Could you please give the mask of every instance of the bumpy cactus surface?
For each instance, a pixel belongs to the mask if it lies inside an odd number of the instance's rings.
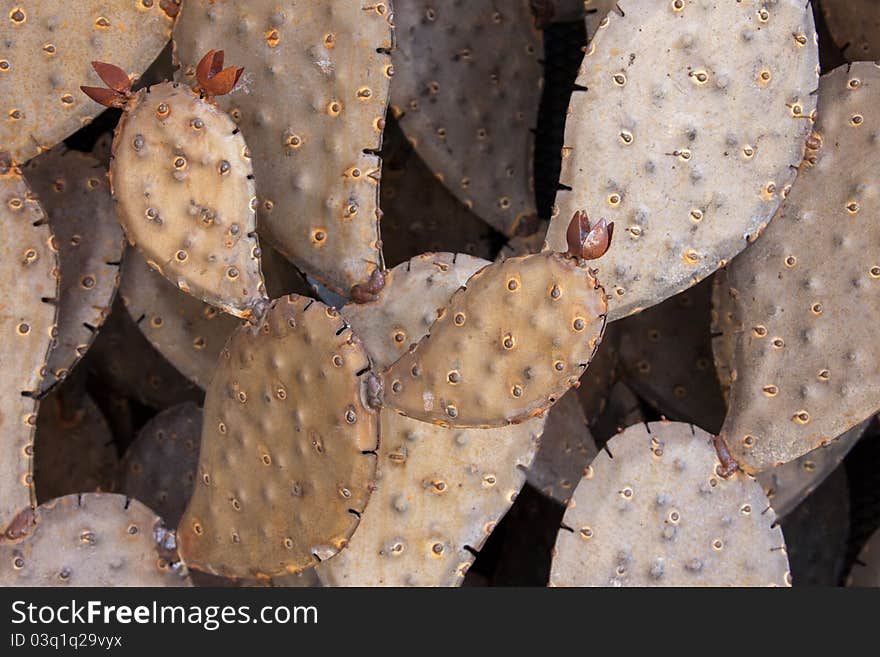
[[[138,586],[145,587],[190,586],[187,572],[176,553],[174,535],[152,511],[139,502],[121,495],[97,493],[65,496],[43,504],[34,510],[29,508],[16,518],[13,525],[0,540],[0,584],[7,586]]]
[[[202,410],[190,401],[161,411],[140,430],[136,439],[128,449],[120,465],[118,491],[145,503],[170,525],[176,527],[192,494],[196,478],[202,427]]]
[[[9,157],[0,152],[0,216],[5,232],[5,238],[0,246],[0,278],[4,283],[5,310],[0,317],[0,367],[5,374],[0,380],[0,470],[0,530],[22,509],[34,503],[32,471],[33,439],[37,416],[37,403],[34,397],[39,391],[55,328],[57,308],[53,303],[58,293],[58,260],[45,213],[22,177],[19,169],[11,164]]]
[[[880,119],[877,109],[880,86],[880,67],[868,62],[840,68],[822,78],[819,94],[819,117],[801,171],[784,204],[759,240],[728,267],[726,288],[733,308],[735,345],[732,351],[730,409],[721,433],[743,469],[754,473],[791,460],[834,439],[878,409],[878,344],[872,329],[877,314],[876,287],[880,282],[880,260],[873,235],[877,229],[878,205],[876,172],[880,163],[876,140]],[[840,340],[840,320],[856,311],[862,319],[849,324],[846,340]]]
[[[550,583],[559,586],[742,586],[791,585],[784,538],[760,485],[741,473],[725,479],[715,471],[720,467],[710,435],[685,423],[651,423],[630,427],[607,445],[586,472],[565,515],[557,542]]]
[[[367,404],[371,387],[377,381],[364,348],[335,311],[316,301],[294,295],[273,301],[256,325],[245,324],[233,334],[222,354],[206,398],[196,489],[178,529],[181,552],[188,565],[218,575],[264,577],[300,571],[328,558],[344,548],[358,524],[370,494],[375,473],[379,431],[377,412]]]
[[[676,2],[630,0],[618,3],[623,15],[611,11],[607,28],[600,29],[587,50],[577,84],[585,89],[573,93],[566,130],[561,186],[547,238],[552,248],[563,248],[568,219],[576,208],[618,223],[620,237],[597,268],[609,297],[609,317],[612,321],[653,305],[697,282],[728,262],[765,228],[795,175],[811,125],[818,74],[816,36],[810,7],[797,0],[784,0],[769,6],[757,0],[714,5],[691,0]]]
[[[209,51],[199,64],[198,91],[177,83],[165,82],[134,93],[118,67],[95,62],[95,68],[110,89],[83,87],[84,92],[109,106],[124,109],[113,139],[110,179],[117,211],[130,243],[140,248],[150,266],[176,284],[179,288],[236,316],[249,317],[252,306],[266,298],[265,287],[260,267],[260,251],[256,234],[256,195],[250,153],[241,134],[230,117],[208,100],[215,95],[229,92],[238,80],[243,69],[223,68],[224,52]]]
[[[366,284],[373,272],[382,268],[378,205],[381,162],[376,152],[381,146],[389,84],[394,71],[390,61],[392,8],[389,2],[347,2],[279,3],[274,0],[251,0],[246,3],[217,3],[210,0],[193,0],[185,4],[174,31],[175,54],[182,79],[190,80],[196,75],[196,64],[205,51],[222,43],[229,57],[247,71],[242,89],[217,101],[235,119],[251,150],[256,177],[261,235],[315,278],[335,292],[347,296],[355,285]]]
[[[542,79],[540,62],[543,49],[539,33],[535,29],[527,0],[477,1],[440,3],[423,0],[399,0],[394,3],[397,47],[393,54],[395,76],[392,83],[392,111],[428,166],[464,204],[501,232],[508,235],[533,233],[538,228],[532,180],[533,129],[536,125]]]
[[[66,377],[88,350],[109,313],[119,282],[119,268],[125,243],[112,200],[105,168],[99,160],[89,155],[58,147],[33,159],[22,169],[48,216],[60,262],[61,289],[59,298],[57,336],[51,352],[41,389],[46,390]]]
[[[77,89],[88,80],[94,83],[98,79],[90,69],[91,60],[116,61],[125,71],[126,76],[135,77],[143,73],[169,40],[175,11],[168,8],[169,2],[82,0],[70,3],[53,0],[23,0],[4,3],[3,15],[0,19],[0,95],[4,120],[0,122],[0,148],[8,150],[15,161],[21,163],[50,148],[91,121],[103,108],[81,95]]]

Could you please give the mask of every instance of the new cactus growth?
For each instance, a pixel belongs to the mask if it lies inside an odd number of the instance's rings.
[[[137,437],[127,450],[120,466],[118,491],[143,502],[153,509],[171,526],[177,526],[195,487],[202,427],[202,410],[190,401],[161,411],[140,430]]]
[[[790,586],[791,582],[783,535],[759,483],[740,473],[726,479],[718,475],[720,466],[710,435],[687,424],[654,422],[631,427],[609,442],[586,472],[563,519],[557,542],[550,580],[551,586]]]
[[[174,535],[152,511],[139,502],[121,495],[96,493],[64,496],[43,504],[34,510],[29,508],[16,518],[13,529],[0,539],[0,585],[29,587],[50,586],[133,586],[148,587],[191,586],[186,570],[176,555]]]
[[[258,322],[241,326],[227,343],[206,396],[200,458],[195,491],[178,529],[181,553],[188,566],[223,576],[262,578],[301,571],[333,556],[345,546],[357,526],[372,489],[379,436],[377,412],[369,405],[374,377],[364,348],[336,311],[310,299],[293,295],[273,301]]]
[[[335,293],[348,297],[353,286],[367,283],[374,271],[382,269],[378,205],[381,162],[379,156],[390,80],[394,72],[389,55],[393,17],[390,2],[339,2],[279,3],[274,0],[251,0],[246,3],[216,3],[211,0],[191,0],[184,6],[174,32],[175,56],[180,65],[180,79],[193,79],[197,62],[205,50],[217,43],[225,44],[230,57],[245,67],[247,92],[236,92],[217,101],[233,117],[251,149],[256,174],[261,236]]]
[[[198,68],[198,91],[176,83],[167,82],[134,92],[124,72],[113,65],[95,62],[94,67],[109,88],[82,87],[83,91],[98,102],[124,110],[113,140],[110,179],[118,215],[128,238],[143,254],[150,265],[183,290],[236,316],[249,317],[253,306],[267,299],[260,264],[260,251],[256,234],[256,196],[250,153],[241,133],[231,118],[209,101],[213,96],[231,91],[243,69],[223,68],[223,51],[208,51]]]
[[[606,306],[604,291],[586,265],[590,259],[600,257],[608,248],[613,227],[602,220],[591,226],[586,216],[578,212],[572,219],[568,236],[569,250],[565,253],[549,252],[510,259],[488,266],[474,274],[439,313],[427,337],[383,372],[385,404],[405,415],[433,423],[461,427],[498,427],[542,414],[571,387],[576,385],[600,343],[604,329]]]
[[[124,236],[117,220],[105,169],[96,158],[60,146],[32,160],[22,169],[48,216],[60,262],[60,288],[57,336],[50,353],[46,374],[41,387],[44,392],[65,378],[88,350],[109,313],[119,282],[119,266],[125,246]]]
[[[609,297],[609,319],[613,321],[659,302],[695,284],[734,257],[765,228],[795,176],[811,126],[818,72],[816,37],[810,5],[798,0],[783,0],[767,7],[762,0],[715,4],[691,1],[622,0],[618,4],[623,16],[613,10],[587,49],[568,114],[559,191],[547,239],[552,248],[563,249],[568,219],[576,208],[617,222],[621,236],[597,268]]]
[[[496,229],[508,235],[535,233],[538,227],[532,178],[533,129],[536,125],[542,79],[541,59],[543,48],[526,0],[478,1],[444,4],[419,0],[399,0],[394,3],[397,47],[393,54],[395,75],[391,87],[392,111],[426,164],[459,200]]]
[[[47,220],[42,208],[22,177],[20,169],[13,165],[8,155],[0,153],[0,220],[4,228],[4,238],[0,246],[0,278],[3,282],[4,310],[0,316],[0,368],[5,374],[0,380],[0,484],[0,532],[23,509],[35,503],[32,470],[34,431],[37,419],[37,402],[34,397],[39,391],[55,328],[57,307],[53,304],[58,292],[58,262]]]
[[[880,152],[875,146],[880,117],[877,111],[880,67],[869,62],[838,68],[820,80],[819,115],[799,176],[773,221],[758,241],[727,268],[727,312],[733,312],[734,344],[731,359],[730,409],[721,434],[743,469],[754,473],[794,459],[830,441],[874,413],[880,405],[877,363],[880,356],[872,328],[878,312],[876,287],[880,281],[880,258],[874,237],[878,215],[876,171],[880,164]],[[844,340],[838,319],[855,314],[861,319],[850,323]]]
[[[96,59],[113,60],[126,70],[125,77],[135,77],[143,73],[168,42],[173,24],[173,12],[166,11],[167,2],[108,2],[104,0],[80,0],[70,3],[60,3],[55,0],[22,0],[5,3],[0,22],[0,115],[0,149],[8,150],[15,161],[22,163],[54,146],[89,122],[104,109],[99,104],[88,100],[76,91],[84,80],[97,80],[90,68],[90,61]]]

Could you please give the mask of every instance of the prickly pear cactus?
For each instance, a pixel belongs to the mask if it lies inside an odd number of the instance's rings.
[[[85,359],[83,366],[94,372],[104,381],[110,396],[119,396],[132,399],[143,405],[159,410],[187,401],[201,403],[205,394],[187,379],[155,349],[149,343],[125,309],[121,299],[117,297],[110,315]]]
[[[606,308],[604,292],[582,259],[563,253],[547,252],[493,263],[474,274],[439,313],[427,337],[383,372],[385,403],[402,414],[425,421],[457,427],[496,427],[541,415],[581,377],[602,339]],[[577,228],[578,214],[570,225]]]
[[[181,291],[150,267],[138,252],[130,249],[125,258],[120,294],[127,310],[151,345],[188,378],[202,388],[207,388],[216,367],[220,353],[232,332],[241,324],[241,320],[222,312],[217,308]]]
[[[544,420],[540,417],[517,426],[494,429],[449,429],[401,416],[385,408],[381,412],[376,489],[349,546],[336,557],[318,566],[320,577],[327,584],[345,586],[458,586],[497,521],[506,513],[525,480],[524,469],[532,463]],[[462,283],[488,262],[460,254],[423,254],[386,272],[386,284],[374,302],[347,305],[341,310],[374,358],[376,368],[393,363],[404,350],[427,335],[438,308],[444,306]]]
[[[880,59],[880,5],[874,0],[821,0],[819,4],[822,10],[833,40],[843,51],[844,56],[850,61],[875,61]]]
[[[97,116],[104,109],[78,92],[79,86],[87,81],[94,83],[98,79],[91,71],[90,62],[94,60],[116,61],[131,78],[143,73],[169,40],[175,11],[167,8],[168,2],[81,0],[71,3],[60,3],[54,0],[19,0],[5,3],[0,20],[0,43],[4,44],[0,57],[0,112],[4,118],[0,123],[0,147],[10,151],[13,161],[23,163],[43,151],[48,150]]]
[[[100,410],[80,385],[64,385],[56,388],[41,401],[34,443],[34,485],[37,501],[41,504],[68,494],[112,490],[119,458],[110,429]]]
[[[489,226],[457,200],[435,176],[406,140],[393,118],[386,127],[383,148],[383,164],[381,194],[382,220],[382,249],[386,267],[390,268],[408,260],[416,253],[446,252],[467,254],[489,260],[493,251],[493,231]]]
[[[714,434],[720,429],[726,414],[726,407],[714,366],[710,331],[712,280],[709,279],[655,306],[614,324],[620,332],[620,357],[622,376],[627,383],[666,417],[691,422]]]
[[[742,328],[736,335],[731,367],[735,374],[730,393],[730,409],[721,433],[733,455],[747,472],[760,471],[794,459],[830,441],[875,412],[878,406],[880,348],[872,330],[878,316],[877,287],[880,283],[880,251],[877,247],[880,211],[875,173],[880,165],[880,151],[876,147],[876,135],[880,127],[880,65],[859,63],[836,69],[822,78],[819,95],[819,119],[798,179],[770,226],[753,246],[727,268],[727,290],[735,317],[731,324]],[[843,334],[840,321],[849,318]]]
[[[545,495],[563,504],[568,502],[585,469],[597,455],[598,450],[594,439],[590,431],[586,415],[575,391],[570,391],[548,412],[543,432],[540,437],[540,444],[533,462],[527,468],[527,481]]]
[[[267,0],[250,1],[246,4],[191,0],[184,6],[174,32],[175,53],[183,80],[193,78],[197,61],[208,48],[223,46],[229,58],[247,69],[242,89],[218,101],[235,119],[251,149],[258,183],[258,207],[261,235],[311,275],[337,293],[347,296],[353,286],[366,283],[374,271],[382,268],[378,205],[381,162],[376,153],[381,146],[390,79],[394,72],[390,61],[392,10],[390,3],[337,1],[314,3]]]
[[[576,208],[617,223],[619,235],[615,246],[597,267],[609,297],[609,319],[613,321],[654,304],[697,283],[730,260],[764,229],[794,178],[812,122],[818,71],[816,37],[810,5],[797,0],[706,3],[695,0],[622,0],[618,4],[623,15],[611,11],[607,27],[600,29],[587,50],[577,84],[586,88],[573,92],[566,128],[561,185],[547,239],[553,249],[563,246],[568,219]]]
[[[120,480],[118,491],[142,502],[152,508],[171,526],[177,526],[194,489],[197,469],[202,426],[202,410],[191,401],[166,409],[155,416],[140,430],[137,437],[127,450],[120,467]]]
[[[169,587],[190,586],[186,568],[180,563],[176,553],[174,535],[154,513],[139,502],[121,495],[94,493],[61,497],[23,512],[0,540],[0,585],[33,587],[44,586],[116,586]]]
[[[4,311],[0,316],[0,368],[5,374],[0,380],[0,487],[0,531],[4,528],[20,510],[35,503],[32,476],[33,443],[38,404],[34,397],[38,392],[55,330],[56,310],[54,303],[58,293],[58,260],[45,214],[21,175],[20,169],[12,165],[8,157],[0,152],[0,219],[4,228],[4,238],[0,246],[0,279],[3,283]]]
[[[58,334],[50,355],[42,389],[46,390],[65,378],[88,350],[109,313],[119,282],[119,267],[125,245],[124,235],[117,221],[104,166],[93,156],[59,147],[32,159],[22,170],[47,213],[59,255],[61,283],[58,313]]]
[[[532,175],[533,139],[542,84],[542,42],[531,15],[528,0],[476,1],[438,4],[424,0],[398,0],[394,4],[397,47],[393,53],[395,76],[392,85],[392,111],[428,166],[459,200],[491,225],[507,235],[532,233],[538,228]]]
[[[200,459],[196,489],[178,529],[181,554],[190,567],[225,576],[267,577],[300,571],[334,555],[343,549],[357,526],[374,484],[379,433],[377,413],[368,405],[374,396],[376,380],[367,353],[336,311],[317,301],[293,295],[273,301],[255,325],[245,324],[233,334],[225,348],[206,397]]]
[[[857,425],[829,444],[811,451],[797,459],[758,474],[756,479],[762,485],[778,519],[783,519],[825,481],[828,476],[836,469],[865,432],[868,422]]]
[[[717,475],[718,461],[711,435],[684,423],[654,423],[635,425],[610,441],[586,472],[565,515],[557,541],[549,585],[553,586],[789,586],[791,581],[783,536],[760,485],[740,472],[726,479]]]
[[[140,250],[149,264],[185,292],[238,317],[250,317],[252,306],[267,298],[260,266],[260,251],[256,234],[256,194],[249,149],[232,119],[189,87],[175,83],[164,83],[133,93],[122,85],[122,90],[113,88],[114,78],[104,74],[116,95],[107,102],[125,109],[114,137],[110,179],[119,217],[130,243]]]

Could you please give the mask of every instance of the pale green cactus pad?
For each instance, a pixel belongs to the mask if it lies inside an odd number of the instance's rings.
[[[798,179],[770,226],[753,246],[727,268],[727,307],[732,306],[735,343],[731,359],[732,383],[728,413],[721,434],[743,469],[755,473],[794,459],[836,438],[880,408],[880,373],[875,365],[880,361],[880,347],[873,330],[880,313],[876,292],[880,281],[880,237],[875,238],[880,224],[877,172],[880,162],[877,138],[880,123],[880,65],[859,63],[837,69],[822,78],[819,95],[819,119]],[[840,318],[849,318],[843,340]]]
[[[38,394],[55,330],[58,288],[58,260],[44,211],[22,177],[21,172],[0,154],[0,220],[4,226],[5,238],[0,245],[0,277],[2,281],[5,311],[0,316],[0,369],[5,373],[0,382],[0,489],[0,531],[21,511],[35,503],[32,475],[33,443],[38,404],[32,395]]]
[[[399,0],[394,3],[397,47],[393,53],[394,77],[391,87],[392,109],[399,123],[431,170],[460,201],[495,228],[508,235],[533,233],[538,227],[533,187],[532,164],[534,140],[531,130],[535,128],[543,80],[540,62],[544,46],[535,27],[528,0],[477,1],[442,4],[425,0]]]
[[[60,3],[55,0],[12,0],[3,3],[3,14],[0,18],[0,108],[0,146],[9,151],[16,162],[23,163],[43,151],[48,150],[97,116],[104,108],[79,92],[80,85],[97,84],[98,78],[91,69],[90,61],[113,61],[133,77],[141,75],[160,52],[170,38],[173,19],[163,7],[170,3],[135,0],[80,0]]]
[[[174,32],[175,53],[182,79],[192,79],[198,60],[211,48],[224,48],[227,60],[246,69],[239,89],[217,101],[236,120],[252,152],[258,187],[258,205],[261,235],[332,291],[346,296],[354,285],[366,282],[374,270],[382,267],[379,227],[379,182],[382,162],[375,152],[380,148],[392,69],[389,51],[392,45],[392,8],[389,2],[278,2],[274,0],[253,0],[246,3],[216,3],[211,0],[191,0],[184,5]]]
[[[605,26],[588,46],[577,84],[587,89],[574,91],[567,121],[559,190],[547,239],[552,249],[564,248],[568,221],[575,210],[585,210],[594,221],[602,217],[616,223],[616,242],[596,266],[609,297],[609,320],[618,319],[657,303],[697,283],[734,257],[765,228],[795,176],[812,123],[818,72],[818,50],[810,5],[799,0],[782,0],[769,6],[761,0],[712,4],[694,0],[621,0]]]
[[[23,171],[48,216],[60,262],[61,284],[58,313],[58,334],[49,357],[47,372],[42,385],[44,391],[63,380],[86,353],[109,313],[119,282],[119,267],[125,245],[123,233],[117,220],[104,165],[95,157],[60,146],[31,160]]]
[[[160,518],[139,502],[116,494],[91,493],[61,497],[28,510],[16,519],[13,535],[0,538],[0,586],[40,587],[51,586],[92,587],[100,586],[175,587],[191,585],[186,571],[176,554],[174,533],[168,530]]]
[[[759,483],[739,472],[725,480],[716,473],[718,459],[710,435],[687,424],[654,422],[632,426],[609,442],[585,473],[564,516],[555,551],[549,585],[553,586],[789,586],[791,580],[783,535]]]

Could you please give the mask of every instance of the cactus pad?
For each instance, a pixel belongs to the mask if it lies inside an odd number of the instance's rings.
[[[54,0],[20,0],[6,3],[0,21],[0,43],[4,44],[0,58],[0,115],[0,145],[10,151],[13,159],[21,164],[41,152],[49,149],[93,119],[104,109],[78,92],[79,86],[87,81],[98,81],[89,64],[94,59],[116,61],[132,77],[143,73],[169,40],[173,20],[163,9],[164,2],[85,0],[62,4]]]
[[[256,196],[250,154],[240,132],[230,117],[183,84],[163,83],[138,92],[129,99],[114,138],[110,177],[119,217],[130,242],[142,251],[148,263],[181,289],[236,316],[247,317],[253,304],[266,297],[260,266],[260,252],[256,235]]]
[[[382,248],[386,267],[392,267],[410,258],[414,253],[437,252],[465,253],[485,259],[491,259],[493,231],[489,226],[459,202],[432,173],[404,137],[393,119],[386,128],[383,150],[383,166],[381,191],[382,223]]]
[[[624,380],[646,400],[667,417],[692,423],[715,434],[722,424],[727,411],[714,367],[710,329],[712,280],[709,279],[655,306],[613,324],[620,332],[620,361]]]
[[[139,252],[130,249],[125,258],[120,294],[130,315],[152,346],[164,356],[184,375],[202,388],[206,389],[215,370],[220,353],[230,335],[241,321],[194,297],[183,293],[156,271],[150,268]],[[164,519],[168,517],[157,509]]]
[[[854,427],[826,446],[817,448],[794,460],[758,474],[756,478],[763,487],[777,518],[781,520],[810,495],[839,465],[865,432],[868,422],[866,421]]]
[[[453,296],[446,308],[441,309],[429,335],[383,373],[385,403],[400,413],[418,419],[452,426],[495,427],[540,415],[576,383],[588,365],[603,335],[606,308],[604,292],[585,265],[561,253],[547,253],[508,259],[481,269]]]
[[[0,244],[0,279],[3,283],[4,311],[0,317],[0,370],[4,372],[0,394],[0,493],[0,532],[19,511],[33,503],[32,469],[33,439],[37,416],[37,403],[31,395],[38,393],[55,329],[56,309],[54,302],[58,289],[58,261],[44,212],[21,176],[21,172],[0,154],[0,221],[4,227],[4,238]]]
[[[740,472],[725,480],[715,473],[719,463],[710,435],[685,423],[652,423],[632,426],[607,444],[609,454],[601,451],[578,485],[558,536],[550,580],[552,586],[789,586],[790,576],[782,532],[774,523],[775,517],[759,484]]]
[[[365,342],[377,368],[387,367],[404,355],[411,346],[419,342],[428,332],[437,317],[437,312],[448,304],[454,292],[464,285],[475,273],[491,263],[484,260],[463,254],[441,253],[425,253],[387,271],[385,285],[374,302],[362,304],[347,304],[344,308],[344,316],[358,336]]]
[[[65,385],[56,388],[41,401],[34,444],[34,485],[38,503],[43,503],[68,494],[112,490],[119,458],[110,429],[100,410],[85,392],[77,387]]]
[[[279,3],[272,0],[253,0],[245,4],[216,3],[211,0],[193,0],[186,3],[174,31],[175,53],[184,77],[193,77],[197,60],[208,49],[222,44],[229,59],[246,69],[243,88],[217,101],[236,119],[250,147],[259,184],[257,201],[262,235],[308,273],[338,293],[346,296],[354,285],[366,282],[380,265],[378,187],[382,162],[374,152],[380,148],[392,69],[390,60],[392,8],[388,2]]]
[[[531,130],[536,126],[542,83],[542,42],[529,10],[528,0],[477,1],[440,4],[423,0],[399,0],[394,3],[397,47],[393,54],[392,110],[424,161],[458,199],[496,229],[508,235],[533,233],[537,227],[532,168],[534,140]]]
[[[256,325],[245,324],[232,334],[206,396],[200,460],[195,492],[179,527],[181,554],[190,567],[225,576],[266,577],[303,570],[343,549],[357,526],[372,489],[378,440],[378,416],[364,401],[375,377],[370,371],[370,361],[354,334],[333,310],[316,301],[293,295],[273,301]]]
[[[156,511],[168,524],[176,527],[192,494],[198,463],[202,424],[202,410],[191,401],[164,410],[151,419],[140,431],[137,437],[127,450],[121,465],[120,492],[140,501]]]
[[[876,173],[880,164],[880,150],[875,146],[880,123],[880,64],[858,63],[837,69],[821,79],[819,98],[819,118],[798,178],[781,208],[761,238],[727,268],[727,285],[735,316],[732,325],[743,327],[737,334],[731,365],[736,374],[730,393],[730,412],[721,433],[732,453],[746,471],[757,472],[796,458],[838,436],[878,410],[880,347],[873,330],[880,313],[877,297],[880,274],[880,203]],[[838,319],[849,318],[844,332]]]
[[[837,45],[843,49],[843,53],[848,60],[876,61],[880,59],[880,5],[874,0],[821,0],[820,5],[833,40]]]
[[[58,336],[50,354],[47,372],[42,385],[44,391],[65,378],[90,347],[110,310],[119,282],[119,265],[125,245],[124,236],[117,220],[104,167],[92,155],[66,150],[62,145],[30,161],[23,170],[47,214],[59,254],[61,282],[58,315]]]
[[[816,37],[810,5],[798,0],[725,2],[620,0],[621,15],[613,10],[587,49],[577,84],[587,89],[573,93],[566,130],[561,183],[547,239],[552,249],[564,246],[568,219],[576,208],[616,223],[620,236],[598,266],[599,276],[609,295],[609,320],[615,320],[657,303],[703,279],[742,250],[767,224],[794,178],[811,125],[818,71]]]
[[[538,450],[532,463],[527,469],[527,481],[545,495],[563,504],[568,502],[585,469],[595,457],[598,450],[588,426],[587,419],[576,392],[570,391],[548,412],[543,432],[541,436]]]
[[[112,393],[135,399],[140,403],[155,409],[163,409],[188,400],[201,403],[203,393],[174,368],[164,357],[153,348],[140,331],[123,306],[123,302],[117,297],[110,314],[85,360],[84,366],[96,372],[106,382]]]
[[[374,494],[350,545],[336,557],[319,567],[319,575],[325,584],[340,586],[456,586],[460,584],[477,551],[509,508],[525,481],[524,469],[534,456],[543,420],[538,418],[520,425],[495,429],[449,429],[403,417],[385,408],[381,413],[382,439],[379,452],[379,470]]]
[[[67,496],[50,501],[33,510],[29,509],[16,519],[16,536],[0,538],[0,585],[29,587],[46,586],[128,586],[151,587],[191,586],[186,570],[177,560],[174,535],[153,512],[138,502],[120,495],[95,493]]]

